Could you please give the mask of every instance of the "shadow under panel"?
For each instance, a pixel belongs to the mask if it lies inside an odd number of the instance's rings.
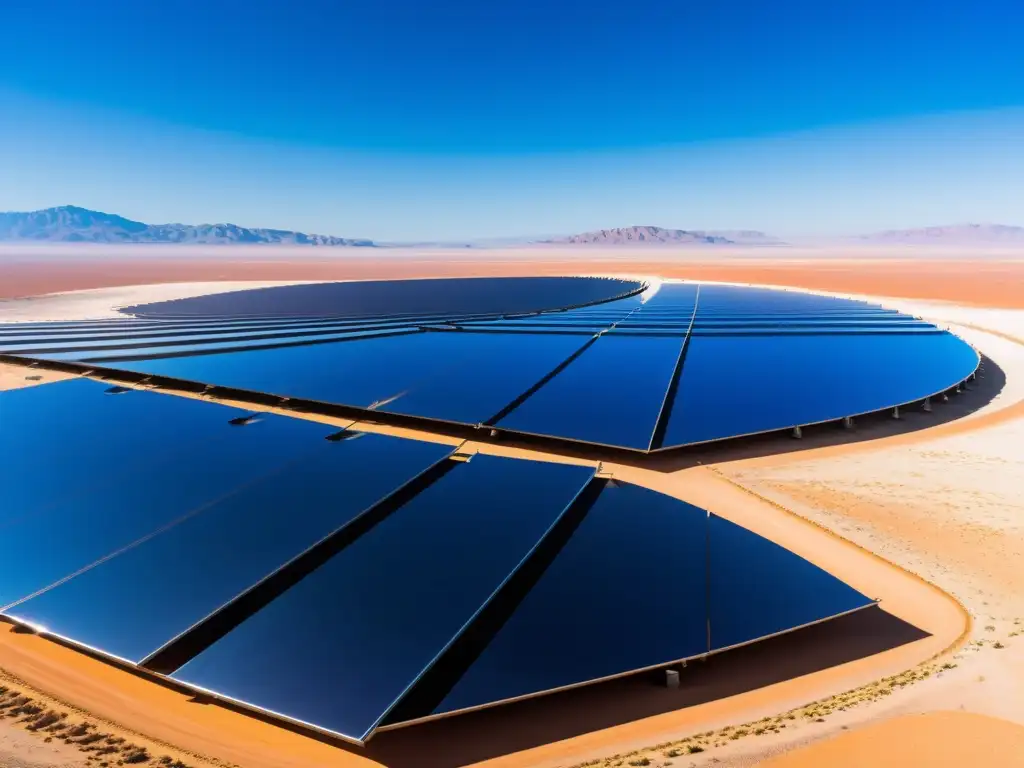
[[[581,347],[590,338],[570,335],[477,333],[452,331],[438,331],[297,347],[132,362],[117,366],[125,369],[280,395],[365,408],[375,404],[383,411],[475,424],[491,417]]]
[[[232,430],[228,422],[247,413],[232,407],[140,390],[121,390],[119,394],[106,394],[111,384],[80,378],[0,393],[0,481],[3,497],[0,507],[0,539],[4,538],[5,525],[91,493],[115,494],[125,479],[149,465],[159,464],[194,444]]]
[[[871,605],[874,601],[817,566],[781,546],[723,518],[711,514],[709,519],[710,565],[709,571],[710,617],[710,641],[712,650],[720,650],[816,622]]]
[[[448,713],[568,687],[701,655],[707,652],[707,512],[668,496],[632,485],[614,483],[605,487],[570,539],[494,637],[432,712],[408,713],[410,719]]]
[[[181,682],[356,740],[364,740],[407,689],[454,640],[541,539],[592,476],[593,468],[474,455],[471,461],[457,466],[316,570],[171,675]]]
[[[671,336],[652,336],[604,335],[576,359],[501,420],[496,426],[513,430],[643,450],[647,450],[681,350],[683,338]]]
[[[355,432],[351,438],[334,442],[322,440],[298,461],[293,461],[134,548],[18,606],[11,613],[53,633],[117,657],[137,663],[337,529],[342,528],[376,502],[450,453],[450,446]]]
[[[663,443],[665,447],[745,435],[828,421],[912,402],[952,387],[970,375],[979,363],[977,353],[966,343],[946,332],[899,334],[895,333],[810,335],[692,336]]]
[[[136,546],[164,527],[179,524],[289,461],[322,447],[326,436],[337,429],[323,424],[264,414],[256,421],[240,426],[221,421],[202,431],[181,429],[185,439],[172,450],[136,461],[135,470],[88,492],[67,499],[62,503],[0,524],[0,604],[10,610],[12,604],[127,547]],[[196,408],[210,407],[206,403],[182,399]],[[128,455],[139,448],[125,445],[121,450]],[[174,396],[153,394],[155,401]],[[37,454],[41,472],[46,460]]]

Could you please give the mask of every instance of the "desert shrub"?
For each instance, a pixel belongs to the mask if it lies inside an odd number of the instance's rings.
[[[125,764],[137,764],[147,762],[152,758],[144,747],[134,747],[125,753],[122,759]]]

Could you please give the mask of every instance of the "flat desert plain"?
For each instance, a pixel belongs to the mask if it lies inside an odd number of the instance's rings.
[[[362,254],[223,250],[120,250],[112,257],[87,250],[21,250],[0,254],[0,321],[105,316],[118,305],[278,281],[530,274],[627,274],[786,286],[870,297],[949,327],[978,348],[988,360],[976,385],[929,414],[911,413],[901,420],[861,423],[853,433],[810,433],[800,443],[782,437],[685,458],[603,464],[612,475],[691,501],[770,537],[882,601],[879,607],[688,668],[678,691],[630,679],[378,735],[364,751],[331,745],[192,698],[33,635],[0,631],[0,765],[32,766],[112,765],[141,749],[151,762],[197,766],[426,766],[723,765],[727,766],[1024,765],[1024,401],[1024,259],[1000,253],[977,259],[937,252],[821,253],[774,249],[733,252],[647,250],[598,252],[552,250]],[[0,372],[0,387],[45,385],[50,375],[9,367]],[[576,462],[594,461],[592,457],[548,455],[512,446],[479,444],[476,450]],[[29,733],[34,708],[61,718],[62,729]]]

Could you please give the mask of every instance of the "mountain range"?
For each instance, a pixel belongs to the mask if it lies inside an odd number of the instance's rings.
[[[940,226],[912,229],[890,230],[859,237],[859,241],[881,244],[988,244],[1024,245],[1024,227],[995,224],[961,224],[963,225]]]
[[[35,241],[58,242],[203,244],[278,244],[328,246],[374,246],[373,241],[308,234],[286,230],[244,227],[232,224],[147,224],[111,214],[94,211],[74,206],[63,206],[30,212],[0,213],[0,241]]]
[[[749,230],[740,230],[724,232],[715,232],[664,228],[655,226],[633,226],[598,230],[562,237],[552,238],[541,242],[553,244],[594,245],[646,245],[659,244],[682,245],[737,245],[741,244],[758,245],[782,244],[781,241],[762,232]]]
[[[30,212],[0,213],[0,242],[26,242],[196,244],[268,244],[361,247],[493,248],[538,245],[606,246],[784,246],[788,243],[757,230],[730,230],[714,231],[675,229],[652,226],[636,226],[597,230],[564,236],[508,238],[420,243],[377,242],[370,240],[311,234],[288,230],[243,227],[235,224],[148,224],[75,206],[62,206]],[[834,242],[882,245],[1024,245],[1024,227],[993,224],[964,224],[913,229],[891,230],[844,239]]]

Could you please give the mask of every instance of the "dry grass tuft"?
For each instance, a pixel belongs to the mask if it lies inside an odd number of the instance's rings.
[[[163,756],[156,761],[145,747],[127,742],[125,738],[99,730],[93,723],[56,708],[48,707],[25,693],[5,684],[0,686],[0,716],[14,719],[15,724],[23,727],[27,732],[39,734],[45,742],[52,742],[55,737],[87,754],[89,763],[104,768],[111,766],[142,764],[153,762],[165,768],[191,768],[188,764],[169,756]]]

